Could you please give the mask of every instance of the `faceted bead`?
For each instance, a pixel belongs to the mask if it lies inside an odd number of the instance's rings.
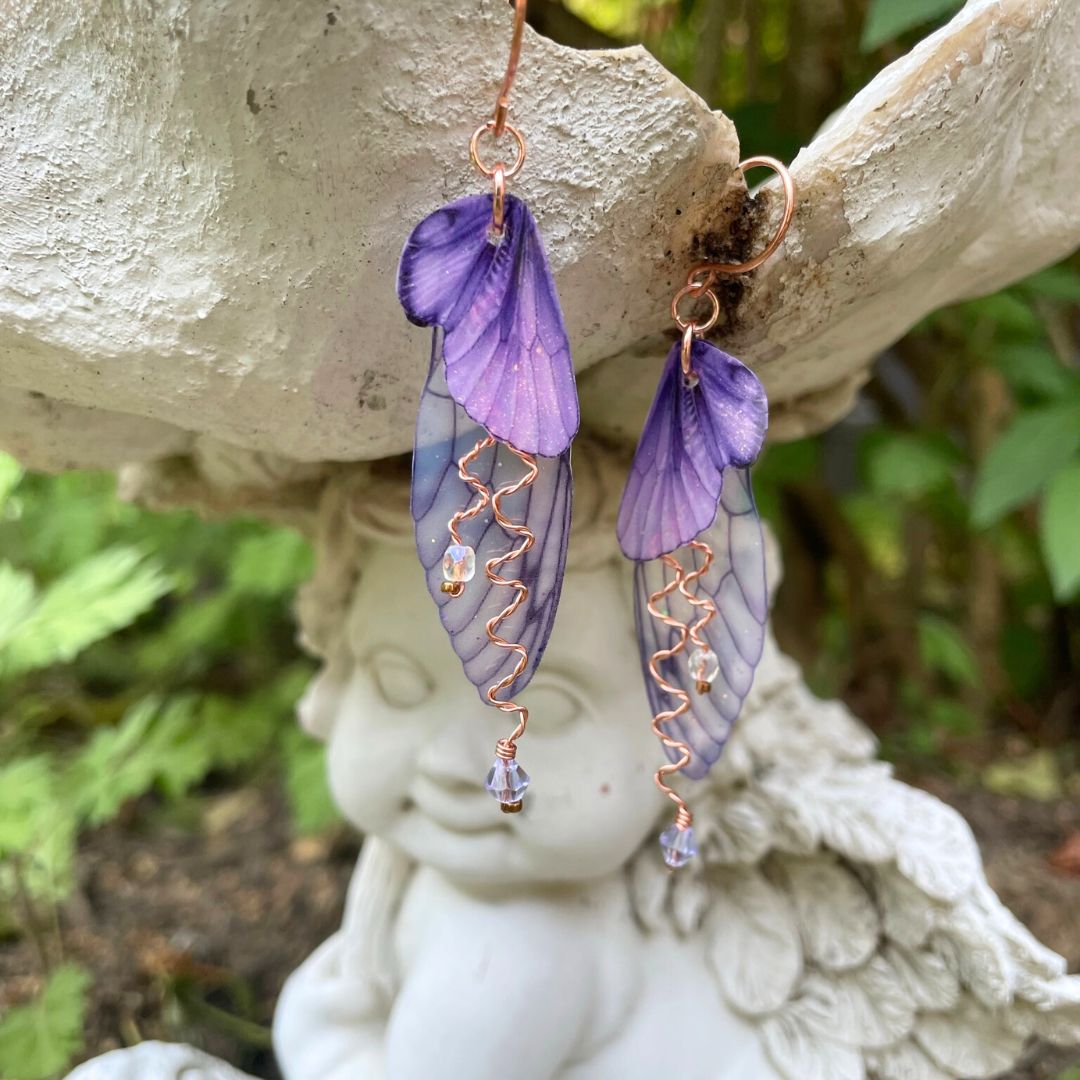
[[[668,867],[676,870],[684,865],[698,853],[694,840],[694,832],[692,827],[682,828],[672,824],[661,835],[659,840],[663,853],[664,860]]]
[[[444,553],[442,565],[444,580],[451,583],[462,583],[470,581],[475,576],[476,562],[475,551],[471,546],[460,544],[450,544]]]
[[[530,782],[529,776],[516,760],[507,760],[496,758],[488,772],[485,782],[485,788],[504,806],[514,806],[520,803]]]
[[[707,648],[696,647],[690,654],[688,662],[691,677],[698,683],[712,683],[716,678],[719,672],[719,661],[715,652]]]

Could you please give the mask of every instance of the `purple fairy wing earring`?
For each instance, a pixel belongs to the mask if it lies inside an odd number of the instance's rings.
[[[767,399],[760,381],[748,367],[703,339],[719,318],[720,304],[713,287],[718,275],[745,273],[761,265],[777,249],[789,227],[795,204],[794,186],[786,166],[772,158],[758,157],[740,163],[740,171],[762,165],[775,171],[782,180],[786,204],[779,229],[767,248],[753,259],[739,264],[708,263],[695,266],[672,302],[671,314],[682,335],[671,349],[640,438],[620,506],[616,530],[623,553],[635,562],[635,615],[647,693],[654,716],[652,727],[670,760],[655,773],[655,783],[677,806],[675,821],[659,838],[667,865],[678,869],[696,853],[690,809],[665,779],[678,771],[695,780],[704,777],[720,756],[749,689],[762,652],[768,605],[762,535],[750,479],[750,467],[760,452],[768,421]],[[704,322],[685,319],[679,310],[686,298],[704,299],[712,307]]]
[[[529,778],[516,759],[517,742],[526,729],[529,711],[506,695],[522,690],[533,676],[548,641],[562,587],[572,504],[570,445],[579,425],[579,408],[567,333],[540,235],[528,207],[506,190],[525,162],[525,138],[507,119],[510,92],[520,53],[527,0],[516,0],[510,57],[493,118],[477,128],[470,142],[470,158],[479,172],[493,183],[493,194],[464,197],[435,211],[416,226],[406,243],[398,270],[398,295],[410,322],[433,327],[431,363],[420,403],[414,448],[411,504],[418,553],[445,628],[467,674],[487,704],[518,718],[512,734],[498,741],[485,785],[506,813],[519,811]],[[500,139],[509,133],[517,147],[512,164],[486,165],[479,154],[482,138]]]

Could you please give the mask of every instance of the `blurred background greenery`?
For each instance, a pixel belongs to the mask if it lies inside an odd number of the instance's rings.
[[[189,513],[151,514],[118,500],[111,476],[34,476],[0,455],[0,977],[0,1075],[7,1080],[47,1080],[86,1053],[149,1035],[192,1038],[262,1075],[274,1076],[265,1023],[281,980],[296,960],[265,927],[252,955],[275,953],[265,969],[194,962],[174,935],[132,974],[116,974],[80,933],[106,853],[138,842],[140,860],[192,836],[200,851],[219,823],[252,817],[254,829],[273,832],[304,874],[312,859],[332,860],[341,836],[323,778],[322,750],[297,730],[291,711],[314,666],[297,648],[289,604],[311,565],[310,549],[298,534],[250,520],[202,521]],[[853,415],[823,436],[769,448],[756,472],[760,504],[781,538],[787,570],[774,621],[783,645],[804,663],[815,690],[847,700],[879,733],[886,754],[911,773],[943,772],[961,783],[1044,800],[1062,799],[1075,784],[1080,740],[1080,366],[1080,272],[1069,261],[998,294],[936,313],[881,357]],[[529,17],[543,33],[582,48],[642,42],[687,84],[735,120],[746,151],[792,158],[826,118],[883,67],[961,5],[949,0],[533,0]],[[203,920],[197,895],[176,902],[180,927]],[[347,842],[328,893],[335,898],[353,855]],[[332,898],[318,934],[328,933],[337,915]]]

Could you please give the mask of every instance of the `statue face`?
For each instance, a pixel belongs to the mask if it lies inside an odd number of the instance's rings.
[[[520,700],[530,708],[529,729],[519,745],[519,760],[532,779],[521,814],[504,814],[482,785],[498,738],[511,731],[515,719],[483,704],[453,652],[412,551],[379,544],[366,559],[349,618],[347,646],[323,670],[300,707],[302,723],[327,743],[332,793],[346,817],[364,832],[381,836],[418,860],[463,883],[492,884],[589,878],[608,873],[626,861],[655,826],[665,806],[651,780],[663,753],[651,730],[623,578],[613,566],[568,574],[554,630],[541,667]]]

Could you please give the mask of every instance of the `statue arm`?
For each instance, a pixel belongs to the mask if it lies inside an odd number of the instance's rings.
[[[570,942],[555,943],[552,948],[538,948],[538,940],[523,934],[519,941],[509,937],[492,948],[479,950],[463,938],[411,970],[395,1003],[386,1032],[387,1076],[465,1076],[486,1080],[513,1074],[514,1080],[550,1080],[561,1073],[568,1060],[578,1052],[595,991],[594,979]]]

